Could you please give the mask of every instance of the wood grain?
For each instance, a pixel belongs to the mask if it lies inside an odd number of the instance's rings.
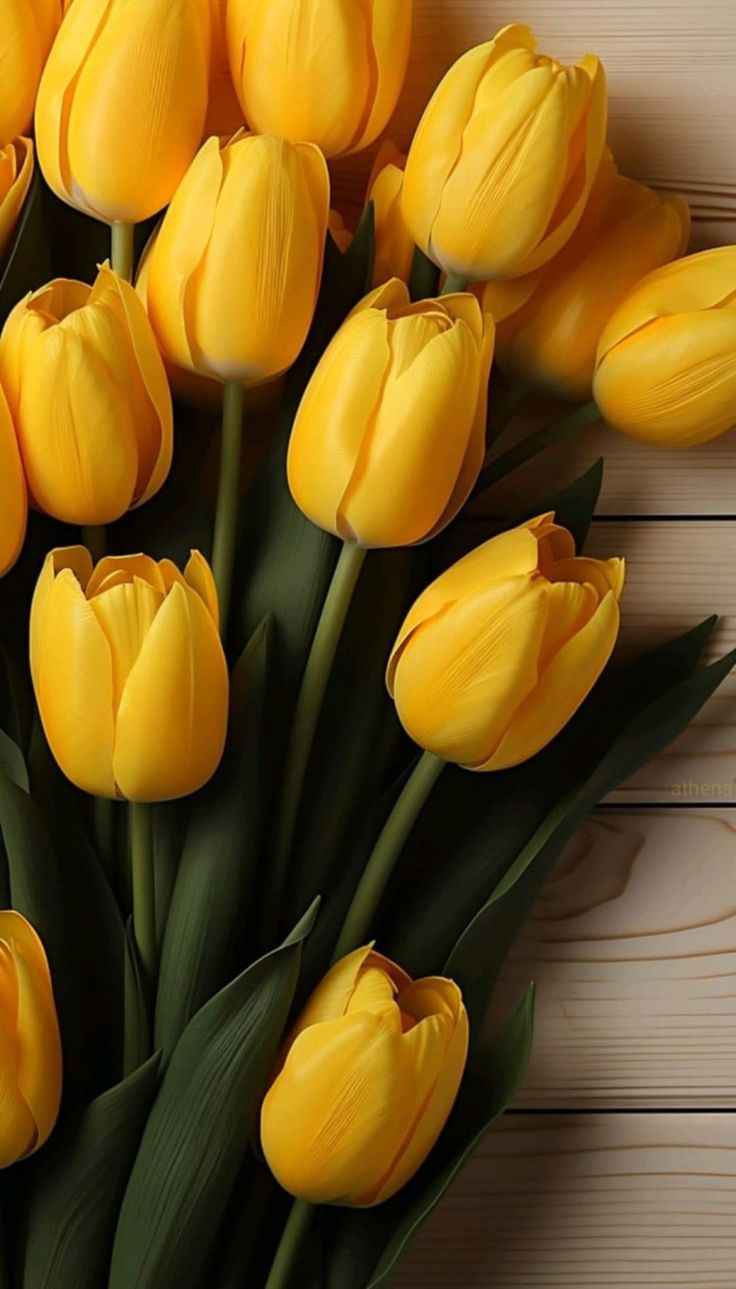
[[[616,1115],[507,1116],[486,1141],[423,1230],[394,1281],[395,1289],[652,1289],[732,1289],[736,1280],[736,1114],[637,1114]]]
[[[733,895],[736,854],[736,809],[674,809],[598,811],[580,830],[556,868],[509,957],[495,1003],[496,1018],[504,1016],[531,978],[537,981],[535,1040],[530,1067],[517,1105],[536,1107],[637,1106],[736,1107],[736,902]]]

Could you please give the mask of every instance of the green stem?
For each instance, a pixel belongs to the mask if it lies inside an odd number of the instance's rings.
[[[286,763],[269,890],[272,902],[278,901],[287,873],[297,818],[307,766],[330,673],[344,624],[365,556],[365,549],[347,541],[342,548],[322,610],[305,669],[295,711]],[[266,921],[269,931],[275,930],[276,913],[273,907]]]
[[[230,381],[224,385],[222,416],[222,437],[217,505],[214,533],[212,566],[219,597],[221,636],[225,639],[228,622],[237,530],[240,483],[240,465],[242,442],[244,387],[240,382]]]
[[[136,943],[144,971],[150,984],[155,981],[157,956],[156,943],[155,887],[152,807],[148,804],[131,802],[129,807],[131,860],[133,899],[133,923]]]
[[[429,298],[433,298],[437,295],[440,272],[439,268],[429,259],[419,247],[415,247],[410,274],[409,283],[410,295],[413,302]]]
[[[425,751],[417,763],[393,808],[365,868],[345,919],[333,958],[333,963],[371,938],[374,919],[384,892],[406,840],[418,815],[446,762],[433,754]]]
[[[463,276],[453,273],[448,273],[446,280],[441,293],[442,295],[446,295],[459,292],[465,292],[467,288],[467,279]]]
[[[107,546],[106,530],[104,526],[98,525],[90,525],[82,527],[82,542],[88,548],[93,559],[96,563],[105,555]]]
[[[111,226],[111,267],[119,276],[128,282],[132,281],[134,258],[134,239],[135,225],[131,223],[115,222]]]
[[[295,1269],[300,1247],[313,1218],[314,1210],[313,1206],[305,1201],[296,1200],[292,1206],[264,1289],[287,1289],[292,1273]]]
[[[527,462],[540,452],[569,438],[577,431],[600,419],[600,414],[595,404],[591,402],[577,407],[573,412],[569,413],[548,425],[536,431],[494,460],[482,471],[474,491],[474,496],[481,494],[501,479]]]

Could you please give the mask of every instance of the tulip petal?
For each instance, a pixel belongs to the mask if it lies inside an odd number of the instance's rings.
[[[402,1142],[413,1108],[413,1080],[402,1037],[381,1013],[361,1012],[305,1029],[291,1046],[283,1068],[267,1094],[262,1107],[261,1124],[262,1147],[270,1167],[284,1188],[313,1203],[361,1203],[363,1195],[370,1194],[392,1161],[397,1142]]]
[[[153,588],[148,582],[135,578],[99,592],[88,601],[108,641],[113,667],[113,704],[116,716],[127,679],[138,657],[149,630],[164,599],[164,595]]]
[[[32,4],[5,1],[1,8],[2,40],[0,44],[0,148],[29,131],[33,117],[34,100],[45,53]]]
[[[113,679],[112,662],[107,641],[72,569],[76,565],[86,566],[90,555],[82,548],[72,548],[70,552],[58,551],[48,556],[34,597],[31,613],[31,654],[36,697],[45,733],[53,754],[64,772],[76,785],[93,794],[108,797],[116,797],[112,766],[113,740]],[[54,560],[67,561],[54,577]]]
[[[221,758],[226,730],[228,702],[228,672],[220,640],[208,609],[197,592],[176,584],[170,591],[151,626],[125,684],[118,710],[114,752],[114,776],[124,796],[131,800],[164,800],[183,796],[198,789],[212,776]]]
[[[28,139],[20,138],[13,144],[9,145],[18,158],[19,166],[8,189],[0,198],[0,259],[4,256],[15,230],[29,190],[34,170],[34,152],[33,143]]]
[[[17,1075],[18,1087],[33,1115],[37,1131],[34,1149],[40,1147],[48,1139],[57,1119],[61,1094],[62,1072],[61,1045],[48,965],[43,946],[27,922],[23,928],[15,926],[10,942],[13,953],[18,984],[18,1008],[17,1029],[18,1063]]]
[[[483,771],[507,769],[524,761],[538,752],[565,726],[588,695],[609,660],[617,638],[620,617],[618,602],[613,591],[607,593],[590,621],[559,650],[540,677],[537,686],[517,712],[495,751],[486,761],[471,768]]]
[[[379,0],[368,0],[370,50],[367,58],[375,81],[369,113],[357,135],[351,140],[350,151],[357,151],[367,147],[379,136],[387,124],[398,102],[404,81],[410,52],[412,24],[412,3],[388,5]]]
[[[210,566],[199,551],[192,551],[184,571],[184,577],[189,586],[198,593],[209,612],[216,629],[219,629],[219,603],[216,583]]]
[[[394,669],[393,692],[399,718],[407,732],[420,746],[449,761],[470,766],[486,760],[528,695],[534,691],[538,680],[538,658],[548,611],[548,584],[541,579],[518,577],[492,583],[475,595],[448,605],[438,617],[419,626],[407,641]]]
[[[18,1042],[17,1038],[18,990],[14,956],[9,945],[0,939],[0,1168],[8,1167],[29,1153],[37,1141],[36,1122],[18,1085]]]
[[[4,575],[14,564],[22,548],[25,537],[27,520],[27,491],[20,453],[10,412],[4,393],[0,387],[0,576]]]
[[[131,582],[136,578],[146,582],[157,591],[163,593],[169,588],[162,575],[159,564],[151,557],[141,554],[122,556],[105,556],[98,561],[86,585],[86,592],[89,599],[110,586],[120,584],[121,580]]]
[[[356,985],[362,970],[369,967],[378,970],[395,983],[394,993],[409,986],[410,978],[397,965],[374,950],[370,944],[351,952],[332,966],[313,991],[297,1019],[289,1039],[290,1043],[308,1027],[341,1017],[346,1014],[355,996]]]

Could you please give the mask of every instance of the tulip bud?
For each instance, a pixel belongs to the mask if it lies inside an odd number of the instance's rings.
[[[655,270],[637,284],[611,317],[598,343],[593,395],[604,419],[615,428],[631,436],[656,445],[688,446],[704,442],[731,428],[736,421],[736,246],[725,246],[695,254]]]
[[[30,187],[33,175],[34,159],[33,144],[29,139],[20,138],[0,149],[0,260],[8,249]]]
[[[691,228],[686,200],[676,197],[662,198],[644,185],[618,174],[609,152],[602,163],[581,222],[562,251],[543,270],[527,302],[498,327],[497,354],[501,367],[523,381],[555,395],[576,400],[590,400],[597,342],[609,317],[630,289],[649,271],[683,254]],[[488,308],[492,296],[495,284],[491,282],[483,301]]]
[[[540,267],[561,249],[579,222],[602,155],[606,131],[607,106],[604,71],[597,58],[588,55],[571,68],[535,51],[535,39],[527,26],[505,27],[492,41],[470,50],[449,70],[432,97],[417,130],[408,156],[403,189],[403,215],[416,243],[442,270],[470,281],[521,276]]]
[[[170,362],[201,374],[253,385],[271,379],[291,366],[302,348],[312,320],[320,284],[329,210],[329,180],[326,164],[318,149],[309,144],[291,144],[271,137],[240,134],[224,145],[214,137],[205,142],[182,182],[166,214],[152,249],[147,291],[149,314],[162,350]]]
[[[219,636],[217,595],[209,564],[195,551],[182,574],[170,560],[155,561],[144,555],[105,557],[93,568],[91,556],[84,546],[53,550],[46,558],[34,595],[31,613],[31,669],[36,698],[48,743],[61,769],[78,787],[97,796],[143,801],[167,800],[190,794],[207,782],[219,764],[225,740],[228,705],[228,672]]]
[[[404,729],[419,745],[443,759],[480,772],[512,767],[536,754],[559,733],[585,699],[611,656],[619,628],[619,601],[624,579],[624,561],[576,557],[572,536],[549,513],[488,541],[447,570],[419,596],[402,626],[388,663],[387,682]]]
[[[168,475],[172,453],[172,413],[170,393],[162,361],[145,311],[133,288],[104,265],[93,286],[59,278],[19,302],[11,312],[0,336],[0,378],[15,422],[31,495],[37,507],[65,522],[83,525],[108,524],[157,493]]]
[[[328,158],[347,154],[368,147],[384,129],[397,103],[406,71],[411,36],[412,0],[228,0],[227,35],[232,75],[245,116],[253,130],[292,140],[314,142]]]
[[[310,997],[289,1038],[282,1065],[264,1101],[261,1116],[262,1145],[267,1162],[280,1184],[295,1196],[316,1204],[369,1207],[387,1200],[408,1182],[430,1153],[452,1109],[464,1071],[468,1046],[468,1020],[459,987],[449,979],[433,977],[412,981],[403,970],[368,946],[358,949],[335,964]]]
[[[51,50],[39,87],[35,118],[38,159],[48,184],[63,201],[105,222],[141,222],[168,204],[200,143],[207,109],[210,60],[210,0],[73,0]]]
[[[0,387],[0,577],[8,572],[19,556],[25,537],[27,518],[27,489],[13,423],[5,396]]]
[[[0,0],[0,148],[30,131],[33,121],[33,113],[37,90],[44,64],[62,18],[62,0]]]
[[[413,238],[404,221],[401,205],[404,167],[407,160],[393,144],[387,141],[380,149],[369,181],[367,199],[374,203],[375,231],[375,242],[374,285],[381,285],[393,276],[408,283],[415,249]]]
[[[288,483],[297,505],[316,525],[367,548],[408,545],[431,537],[457,514],[476,482],[484,454],[488,378],[493,350],[494,325],[471,294],[458,294],[412,304],[405,284],[394,279],[365,298],[337,332],[320,361],[305,392],[294,423],[287,460]]]
[[[49,968],[43,945],[30,923],[18,912],[3,909],[0,913],[0,1109],[0,1168],[4,1168],[34,1153],[44,1145],[55,1126],[60,1104],[62,1080],[61,1044]]]

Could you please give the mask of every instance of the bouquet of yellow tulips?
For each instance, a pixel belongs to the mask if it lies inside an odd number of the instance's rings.
[[[455,62],[433,94],[406,154],[382,136],[401,95],[411,44],[412,0],[0,0],[0,1164],[0,1289],[374,1289],[389,1282],[407,1244],[520,1083],[532,1039],[533,985],[498,1032],[483,1022],[506,952],[560,851],[590,808],[683,729],[729,671],[735,657],[698,665],[713,619],[641,658],[615,660],[624,562],[584,554],[603,464],[532,506],[499,509],[492,486],[530,456],[601,417],[626,434],[661,444],[700,443],[736,421],[736,247],[687,256],[688,207],[619,174],[607,146],[605,71],[592,54],[570,67],[539,51],[528,28],[511,25]],[[333,200],[334,159],[365,150],[375,157],[362,216]],[[507,449],[497,440],[532,390],[568,403],[567,411]]]

